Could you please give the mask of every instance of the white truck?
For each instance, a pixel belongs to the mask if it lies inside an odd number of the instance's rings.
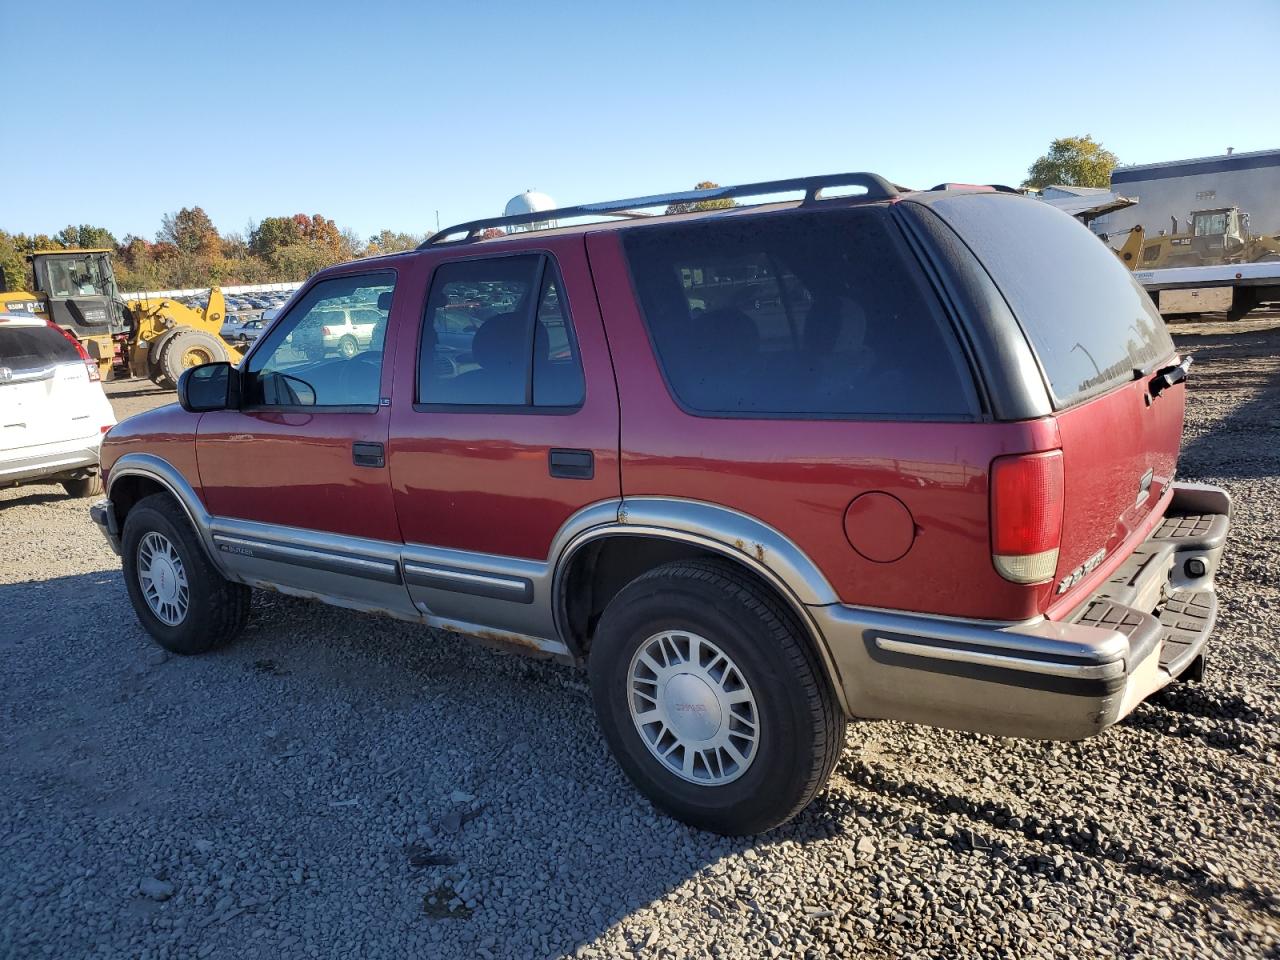
[[[1230,320],[1241,319],[1254,308],[1267,303],[1280,303],[1280,259],[1261,262],[1177,267],[1135,271],[1134,277],[1149,293],[1163,315],[1184,315],[1223,311]]]

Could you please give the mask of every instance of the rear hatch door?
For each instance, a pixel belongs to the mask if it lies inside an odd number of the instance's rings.
[[[43,325],[0,323],[0,452],[58,443],[98,434],[97,411],[81,401],[83,392],[91,386],[86,366],[71,343],[58,331]]]
[[[979,259],[1007,301],[1034,354],[1049,394],[1061,440],[1065,485],[1063,536],[1054,584],[1044,604],[1058,610],[1073,603],[1088,573],[1104,564],[1160,503],[1174,476],[1182,431],[1185,384],[1162,389],[1153,383],[1160,371],[1178,362],[1169,333],[1155,306],[1113,252],[1078,221],[1047,204],[1016,195],[986,193],[961,195],[934,203],[931,208],[952,226]]]

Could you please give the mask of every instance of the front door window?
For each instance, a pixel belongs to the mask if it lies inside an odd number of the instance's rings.
[[[315,284],[281,322],[275,325],[261,347],[253,352],[247,366],[244,391],[247,407],[286,408],[375,408],[379,405],[383,352],[395,281],[394,274],[380,273],[332,278]]]

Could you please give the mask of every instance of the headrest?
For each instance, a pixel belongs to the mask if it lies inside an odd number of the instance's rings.
[[[483,322],[475,334],[472,344],[472,358],[482,369],[492,369],[523,364],[526,347],[526,321],[522,316],[512,313],[493,315]]]
[[[692,322],[697,332],[697,338],[702,349],[709,352],[707,359],[711,356],[746,357],[756,355],[759,345],[759,331],[754,321],[743,311],[733,308],[723,308],[710,311]]]
[[[805,352],[815,356],[819,356],[856,350],[863,345],[866,331],[866,312],[854,301],[841,297],[820,297],[815,299],[805,319],[803,336]]]

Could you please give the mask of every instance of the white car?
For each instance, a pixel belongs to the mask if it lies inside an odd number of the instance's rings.
[[[71,497],[86,497],[100,493],[99,452],[102,437],[117,421],[100,382],[97,366],[74,339],[42,318],[0,312],[0,487],[23,483],[61,483]]]

